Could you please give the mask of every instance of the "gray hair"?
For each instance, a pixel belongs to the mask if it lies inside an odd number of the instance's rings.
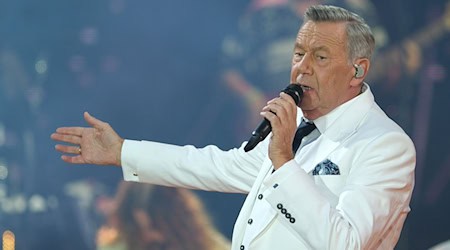
[[[316,5],[308,8],[304,15],[304,24],[308,21],[317,22],[346,22],[347,48],[348,56],[350,61],[359,58],[366,58],[370,59],[374,51],[375,45],[375,40],[372,32],[370,28],[363,18],[358,15],[343,8],[327,5]]]

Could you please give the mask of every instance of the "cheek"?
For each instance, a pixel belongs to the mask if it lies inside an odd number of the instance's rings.
[[[336,75],[334,76],[330,76],[326,81],[322,82],[322,84],[318,92],[320,102],[321,102],[324,107],[332,108],[339,104],[340,101],[347,91],[347,87],[343,85],[345,85],[345,80],[343,76]]]
[[[332,99],[335,93],[336,89],[335,81],[336,79],[332,76],[334,75],[325,74],[327,75],[322,75],[322,77],[318,74],[317,81],[317,87],[313,97],[319,101],[324,104]]]
[[[298,75],[298,73],[296,69],[295,70],[295,65],[293,62],[292,65],[290,75],[290,83],[298,82],[297,81],[297,79],[296,79]]]

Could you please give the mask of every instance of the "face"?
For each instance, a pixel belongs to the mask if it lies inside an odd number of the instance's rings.
[[[359,94],[360,88],[353,81],[354,69],[348,59],[347,50],[347,41],[345,29],[345,23],[317,22],[308,21],[302,27],[297,35],[292,62],[291,75],[291,82],[300,84],[304,91],[302,102],[299,104],[305,118],[312,120],[316,119],[328,113],[341,104],[351,99]]]

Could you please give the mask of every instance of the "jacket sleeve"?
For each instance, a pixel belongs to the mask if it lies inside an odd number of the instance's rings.
[[[409,137],[401,133],[387,133],[369,142],[364,142],[363,147],[354,150],[352,166],[342,190],[337,199],[337,204],[317,186],[312,176],[307,174],[294,160],[289,162],[279,170],[286,168],[285,172],[277,173],[272,181],[278,184],[267,199],[276,211],[278,204],[283,204],[296,220],[294,224],[286,220],[282,220],[289,229],[303,239],[313,249],[378,249],[384,240],[396,242],[408,210],[414,183],[415,149]]]
[[[248,193],[258,173],[264,158],[263,149],[267,147],[262,143],[253,150],[247,153],[243,149],[243,145],[239,148],[224,151],[215,146],[207,146],[203,148],[197,148],[190,145],[182,146],[146,141],[125,140],[122,150],[122,167],[125,180],[150,183],[160,185],[212,191],[240,193]]]

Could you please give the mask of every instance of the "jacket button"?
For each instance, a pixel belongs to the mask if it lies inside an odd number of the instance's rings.
[[[283,206],[280,202],[278,205],[277,203],[277,208],[280,209],[284,208],[283,207]]]
[[[133,173],[133,176],[138,176],[138,174],[137,173]]]
[[[283,208],[282,207],[281,212],[282,214],[286,214],[287,212],[287,210]]]
[[[295,223],[295,218],[291,218],[288,220],[292,223]]]
[[[252,224],[253,220],[251,218],[248,220],[248,224]]]
[[[260,195],[259,193],[258,198],[260,201],[263,197],[263,195],[261,194]]]
[[[244,245],[241,245],[240,248],[240,250],[244,250],[245,249]]]
[[[286,213],[285,216],[287,219],[291,219],[291,214],[290,213]]]

